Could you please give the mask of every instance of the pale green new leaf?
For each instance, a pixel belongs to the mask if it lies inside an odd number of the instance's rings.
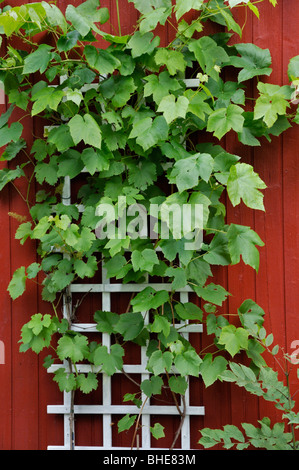
[[[170,94],[164,97],[163,97],[158,107],[157,111],[162,113],[167,123],[169,124],[178,118],[185,118],[189,104],[189,100],[184,96],[180,96],[176,99],[175,95]]]
[[[68,124],[73,141],[76,145],[83,140],[85,144],[96,147],[100,149],[101,148],[102,136],[101,130],[99,126],[95,120],[90,114],[86,114],[83,116],[77,114],[70,120]]]

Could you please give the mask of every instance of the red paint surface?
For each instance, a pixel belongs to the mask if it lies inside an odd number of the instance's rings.
[[[299,145],[299,132],[296,127],[287,131],[283,137],[274,138],[271,144],[265,141],[260,149],[245,149],[233,138],[226,139],[227,148],[241,156],[243,161],[251,163],[268,186],[265,195],[266,214],[254,212],[241,205],[233,209],[228,202],[228,221],[250,226],[257,231],[265,243],[265,247],[261,249],[261,263],[258,275],[242,264],[225,270],[214,270],[214,281],[221,283],[233,294],[223,309],[232,316],[245,299],[253,298],[266,311],[266,330],[274,334],[274,344],[278,343],[287,353],[292,353],[292,342],[299,340],[298,304],[299,298],[299,265],[298,261],[299,195],[298,191],[299,167],[297,152]],[[27,266],[35,260],[35,248],[26,242],[26,250],[13,238],[18,223],[7,214],[12,211],[26,216],[27,209],[12,187],[6,188],[0,194],[0,263],[1,267],[0,286],[0,339],[5,345],[5,364],[0,364],[0,450],[33,450],[46,449],[48,445],[63,445],[63,420],[61,416],[47,415],[47,404],[62,404],[62,396],[52,379],[42,366],[43,358],[29,352],[25,354],[19,353],[20,327],[36,312],[47,313],[47,306],[41,301],[37,289],[31,286],[21,298],[12,303],[6,290],[13,271],[21,265]],[[298,45],[296,41],[299,12],[298,0],[280,1],[275,10],[267,1],[260,6],[261,20],[248,16],[242,41],[253,42],[261,47],[270,49],[273,61],[273,74],[268,80],[273,83],[282,84],[288,83],[286,73],[289,59],[299,53]],[[190,403],[194,405],[204,405],[206,410],[205,417],[192,417],[191,444],[196,449],[200,427],[220,427],[226,424],[254,423],[266,415],[274,421],[281,416],[269,405],[228,384],[216,384],[205,390],[192,379]],[[101,417],[78,416],[76,420],[76,445],[102,445]],[[122,34],[128,34],[133,30],[137,17],[132,5],[125,0],[121,0]],[[119,403],[125,392],[134,388],[125,378],[115,377],[113,381],[113,403]],[[170,446],[178,424],[174,419],[163,417],[163,423],[169,428],[164,441],[154,442],[153,446]],[[116,6],[113,0],[104,0],[100,5],[110,7],[112,26],[109,31],[114,33],[117,26]],[[130,445],[131,433],[118,435],[115,425],[113,431],[114,445]],[[89,397],[78,396],[78,403],[96,404],[101,398],[98,391]],[[173,36],[170,27],[156,30],[161,36],[161,46]],[[31,123],[28,119],[23,136],[30,142],[32,133]],[[98,299],[90,298],[88,306],[91,312],[98,308]],[[117,298],[112,301],[121,309],[127,303],[127,298]],[[204,334],[195,341],[203,348],[209,341]],[[61,0],[56,3],[63,9],[69,4],[78,5],[80,1],[66,2]],[[297,389],[296,365],[291,375],[291,384]],[[128,351],[126,357],[131,360],[135,351]],[[9,1],[12,6],[21,4],[19,0]],[[245,20],[240,8],[240,25]],[[0,101],[0,113],[7,108]]]

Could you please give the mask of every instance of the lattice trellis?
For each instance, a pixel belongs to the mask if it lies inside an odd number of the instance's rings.
[[[102,374],[101,386],[102,390],[102,403],[94,405],[80,405],[72,402],[72,392],[63,392],[63,405],[48,405],[47,410],[48,414],[59,414],[64,416],[64,445],[49,445],[48,450],[67,450],[71,449],[80,450],[111,450],[119,448],[113,445],[112,428],[113,419],[114,415],[139,414],[140,410],[137,406],[124,404],[120,405],[112,405],[112,378],[94,367],[92,370]],[[157,291],[162,290],[170,290],[170,284],[160,283],[126,284],[116,283],[110,283],[106,276],[105,267],[101,264],[102,280],[100,284],[72,284],[63,299],[63,314],[65,318],[69,318],[69,312],[72,307],[72,295],[76,293],[95,293],[101,296],[103,311],[111,311],[111,295],[116,294],[139,292],[149,285]],[[74,433],[74,426],[70,426],[70,420],[77,415],[98,415],[101,419],[103,430],[103,441],[101,446],[76,446],[76,437]],[[152,415],[179,415],[176,405],[155,405],[148,399],[142,411],[141,422],[141,443],[138,449],[151,450],[151,434],[150,429]],[[190,450],[190,416],[205,415],[204,406],[190,406],[190,391],[188,386],[185,396],[185,417],[180,435],[180,449]],[[142,381],[150,377],[150,373],[146,368],[147,362],[146,347],[141,347],[139,364],[124,364],[123,369],[126,374],[139,374]],[[85,334],[92,333],[102,334],[102,344],[110,350],[111,338],[108,333],[99,333],[94,323],[73,323],[71,328],[75,331],[79,331]],[[188,340],[189,333],[202,333],[202,324],[184,324],[176,325]],[[66,176],[63,191],[63,202],[67,205],[71,203],[71,179]],[[182,303],[188,302],[191,289],[186,287],[178,291]],[[199,83],[198,79],[185,79],[186,87],[198,87]],[[86,373],[91,370],[91,366],[84,364],[77,364],[77,371]],[[63,365],[68,369],[68,363],[63,364],[55,364],[49,368],[47,372],[52,373]],[[147,317],[144,311],[145,323]]]

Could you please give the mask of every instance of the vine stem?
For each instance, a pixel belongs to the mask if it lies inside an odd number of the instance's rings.
[[[142,411],[148,399],[148,397],[146,397],[142,405],[138,416],[137,419],[136,423],[132,440],[131,446],[131,450],[133,450],[134,443],[135,441],[138,428],[140,420],[142,415]]]
[[[116,6],[117,14],[118,26],[119,32],[119,36],[121,36],[121,23],[120,19],[119,4],[119,0],[116,0]]]

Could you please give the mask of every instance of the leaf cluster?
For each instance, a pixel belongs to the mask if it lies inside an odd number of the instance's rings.
[[[96,0],[88,0],[77,7],[68,4],[65,15],[53,4],[42,2],[4,8],[0,15],[0,32],[6,39],[0,62],[0,76],[9,104],[8,110],[0,116],[0,146],[5,148],[0,159],[8,165],[0,171],[0,189],[11,183],[27,205],[29,218],[19,224],[15,237],[21,244],[36,243],[38,259],[29,266],[20,266],[13,274],[8,290],[13,299],[21,297],[29,282],[37,282],[53,314],[33,314],[21,333],[21,350],[40,351],[53,346],[54,357],[48,356],[45,362],[47,368],[59,361],[69,361],[70,370],[59,366],[53,377],[61,390],[88,393],[98,387],[97,373],[111,375],[123,370],[124,345],[131,341],[146,347],[150,378],[140,383],[140,396],[126,397],[141,406],[141,392],[149,399],[168,387],[173,394],[185,395],[189,376],[201,377],[206,387],[221,379],[239,381],[223,352],[234,358],[244,351],[254,367],[262,368],[264,346],[257,335],[262,329],[264,311],[251,300],[244,301],[237,313],[239,325],[232,324],[217,311],[231,294],[222,286],[212,282],[214,266],[228,267],[242,262],[259,272],[259,248],[265,244],[251,227],[227,223],[225,198],[234,207],[241,204],[248,210],[264,211],[263,191],[267,186],[251,165],[225,149],[225,138],[233,133],[241,145],[251,147],[260,146],[264,139],[270,141],[298,121],[298,112],[294,110],[294,84],[299,76],[298,58],[291,59],[288,70],[289,84],[281,86],[260,81],[272,73],[270,51],[241,41],[242,31],[233,14],[233,9],[241,4],[258,16],[259,12],[254,2],[183,0],[129,0],[139,12],[138,24],[131,34],[125,35],[109,34],[102,27],[109,19],[109,11]],[[95,278],[103,264],[108,278],[125,284],[143,282],[150,276],[163,285],[157,290],[150,285],[133,297],[126,312],[95,311],[94,318],[98,332],[112,334],[116,340],[110,349],[72,329],[73,313],[62,319],[61,300],[72,283]],[[216,353],[197,351],[183,334],[183,327],[190,323],[205,322],[208,335],[213,335]],[[123,214],[141,204],[147,210],[158,206],[153,233],[139,234],[141,219],[130,213],[123,226]],[[33,143],[26,142],[20,112],[44,124],[44,133],[34,136]],[[170,217],[174,207],[183,215],[186,205],[202,208],[188,228],[179,217]],[[175,39],[163,47],[155,29],[168,24],[175,28]],[[182,289],[191,289],[199,303],[180,303],[176,294]],[[226,28],[218,34],[204,33],[208,21]],[[186,249],[186,244],[195,233],[203,238],[201,245]],[[136,417],[126,416],[120,423],[120,431],[135,424]],[[258,98],[254,100],[247,85],[251,79],[257,80]],[[92,365],[90,373],[79,372],[82,360]],[[163,429],[158,424],[151,429],[155,438],[162,437]],[[68,183],[81,182],[75,192],[67,192]],[[34,202],[28,198],[33,183],[37,186]],[[114,208],[105,219],[99,208]],[[233,70],[234,80],[225,80],[226,70]],[[45,43],[38,42],[41,31],[48,33]],[[19,179],[25,183],[24,195],[16,184]],[[232,46],[229,41],[233,34],[241,40]],[[191,21],[186,15],[191,11],[197,13]],[[15,37],[24,45],[15,48]],[[57,346],[52,345],[58,334]]]

